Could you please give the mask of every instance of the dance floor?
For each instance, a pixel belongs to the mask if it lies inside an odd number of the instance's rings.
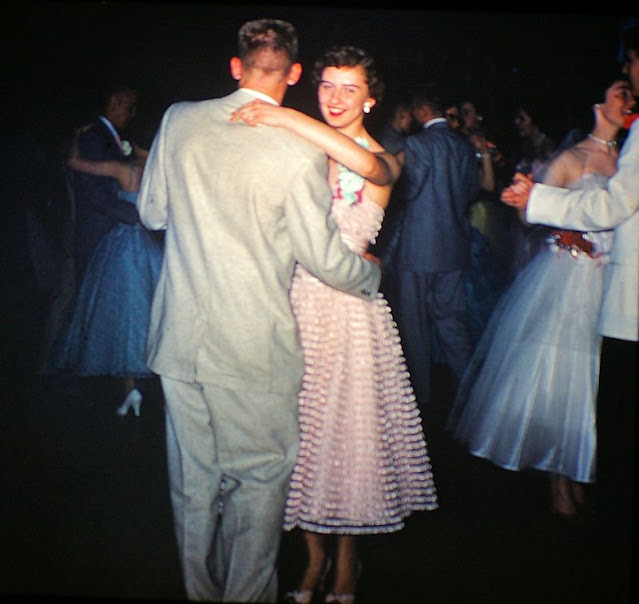
[[[4,596],[47,599],[184,600],[172,528],[165,459],[163,400],[158,383],[153,381],[139,418],[117,416],[114,411],[120,398],[115,383],[108,379],[35,379],[3,396],[1,447],[3,486],[0,511],[3,549],[0,576],[0,592]],[[593,486],[589,493],[596,506],[595,516],[582,527],[564,527],[550,515],[547,479],[537,472],[507,472],[466,454],[442,430],[451,395],[442,371],[439,390],[423,417],[441,508],[412,516],[401,532],[361,538],[362,571],[358,586],[358,604],[479,604],[484,602],[518,604],[624,604],[631,601],[633,549],[631,504]],[[303,560],[303,548],[298,533],[284,534],[280,555],[280,588],[293,588]]]

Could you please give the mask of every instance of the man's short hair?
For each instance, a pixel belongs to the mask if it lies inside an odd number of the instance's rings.
[[[246,22],[240,29],[238,35],[238,46],[239,56],[243,63],[250,66],[252,57],[261,50],[269,49],[275,52],[283,52],[288,61],[288,68],[297,61],[298,53],[298,38],[296,28],[288,22],[277,19],[265,18]]]
[[[442,114],[445,108],[443,98],[436,84],[427,84],[413,90],[411,96],[411,105],[413,110],[416,110],[422,107],[428,107],[435,114]]]

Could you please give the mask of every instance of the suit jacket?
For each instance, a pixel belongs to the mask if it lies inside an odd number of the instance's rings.
[[[599,332],[604,336],[633,341],[639,341],[639,214],[637,210],[639,206],[639,120],[636,119],[622,148],[618,163],[618,171],[609,181],[606,188],[585,191],[571,190],[539,184],[533,187],[527,208],[527,219],[532,222],[582,231],[615,228],[614,239],[610,263],[606,266],[604,296],[599,321]]]
[[[137,203],[142,221],[149,229],[166,229],[164,262],[153,302],[148,345],[148,365],[154,372],[183,381],[213,383],[230,388],[240,387],[263,391],[293,393],[299,389],[303,364],[296,323],[289,302],[288,292],[296,261],[328,284],[365,299],[374,299],[379,285],[380,268],[348,250],[329,214],[332,194],[327,180],[327,158],[320,150],[286,129],[229,122],[232,111],[254,97],[240,89],[221,99],[173,104],[166,112],[149,154]]]
[[[70,171],[74,202],[75,221],[74,232],[74,252],[78,273],[81,274],[88,263],[97,245],[105,234],[119,223],[136,224],[138,220],[137,210],[133,205],[118,198],[117,193],[119,187],[116,179],[104,176],[97,176],[77,171]],[[102,121],[98,119],[91,127],[79,136],[78,147],[80,156],[90,160],[116,160],[124,158],[114,137]]]
[[[407,137],[405,144],[406,160],[402,177],[402,183],[405,207],[395,260],[395,268],[420,272],[435,272],[462,269],[469,263],[470,253],[469,225],[466,211],[480,193],[479,173],[473,145],[466,138],[449,127],[446,121],[433,123],[416,134]]]

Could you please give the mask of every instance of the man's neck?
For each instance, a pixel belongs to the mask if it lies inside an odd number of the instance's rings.
[[[282,100],[279,101],[273,97],[269,95],[264,92],[251,88],[247,86],[243,86],[238,89],[265,101],[273,104],[280,105]]]

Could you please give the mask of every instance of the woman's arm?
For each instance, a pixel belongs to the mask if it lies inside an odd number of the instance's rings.
[[[87,160],[76,156],[70,156],[67,160],[67,166],[74,170],[100,176],[107,176],[115,178],[124,191],[137,191],[140,183],[142,170],[141,166],[120,162],[116,160],[104,161]]]
[[[114,160],[105,160],[101,161],[93,160],[88,160],[80,157],[77,145],[77,138],[72,143],[68,158],[66,163],[68,167],[74,170],[100,176],[107,176],[117,179],[121,188],[126,191],[138,191],[141,178],[142,167]]]
[[[77,156],[69,156],[67,160],[67,166],[74,170],[88,173],[93,175],[102,176],[109,176],[117,179],[120,172],[119,166],[124,165],[114,160],[108,161],[103,161],[87,160]]]
[[[470,140],[476,148],[481,161],[479,168],[481,182],[481,186],[485,191],[494,192],[496,187],[493,163],[485,136],[482,133],[474,132],[468,136]]]
[[[254,100],[244,105],[232,114],[231,121],[243,120],[251,126],[262,124],[287,128],[318,146],[332,159],[350,169],[375,185],[383,186],[392,185],[401,174],[401,167],[396,157],[386,151],[372,152],[362,147],[353,140],[325,123],[294,109],[278,106],[258,100]]]

